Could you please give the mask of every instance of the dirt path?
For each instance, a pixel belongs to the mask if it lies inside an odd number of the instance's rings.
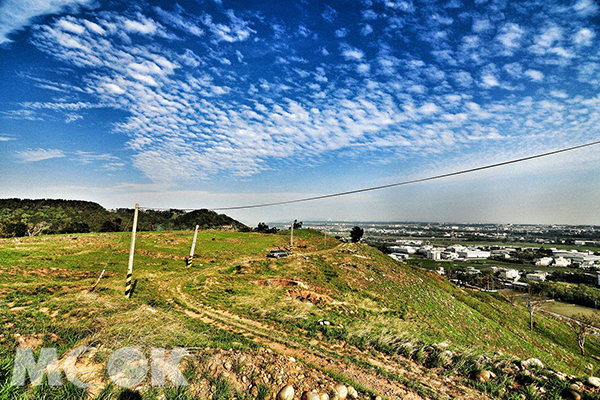
[[[487,399],[488,397],[448,377],[443,377],[407,359],[395,359],[381,355],[376,356],[352,347],[333,346],[329,343],[323,343],[316,340],[306,343],[298,338],[292,338],[285,332],[272,326],[206,305],[186,294],[179,283],[172,295],[178,297],[183,311],[187,315],[223,329],[241,334],[279,353],[296,358],[324,370],[343,375],[379,394],[394,399],[452,398],[473,399]],[[302,255],[325,253],[337,251],[343,244],[334,248],[307,253]],[[359,359],[360,363],[350,361]]]

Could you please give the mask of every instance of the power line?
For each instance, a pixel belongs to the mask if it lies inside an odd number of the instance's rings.
[[[319,200],[355,194],[418,183],[430,181],[474,172],[509,165],[553,155],[596,145],[600,144],[600,140],[575,146],[538,154],[497,163],[468,169],[411,180],[382,185],[359,189],[347,191],[283,201],[248,205],[225,207],[210,208],[210,210],[217,211],[237,210],[268,207]],[[153,208],[143,207],[147,209],[162,210],[167,210],[164,208]],[[187,211],[196,209],[183,209]]]

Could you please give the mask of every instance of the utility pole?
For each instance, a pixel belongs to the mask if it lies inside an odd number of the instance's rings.
[[[191,248],[189,258],[188,258],[186,263],[188,267],[191,267],[193,264],[193,260],[194,256],[195,248],[199,226],[200,225],[196,225]]]
[[[294,227],[297,221],[298,220],[294,220],[291,226],[290,244],[290,248],[293,248],[293,239]]]
[[[135,245],[136,234],[138,218],[139,204],[136,203],[135,206],[133,223],[132,232],[132,237],[131,241],[128,268],[126,283],[125,296],[130,299],[132,292],[132,275]]]

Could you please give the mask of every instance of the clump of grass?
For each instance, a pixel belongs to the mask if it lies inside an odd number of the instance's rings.
[[[233,393],[233,391],[228,380],[220,375],[210,381],[213,387],[213,395],[212,400],[231,400]]]

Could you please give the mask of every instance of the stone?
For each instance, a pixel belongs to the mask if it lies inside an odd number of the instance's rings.
[[[473,379],[479,382],[486,382],[490,381],[493,377],[493,373],[489,371],[485,370],[478,370],[480,371],[476,371],[473,375]]]
[[[346,386],[342,384],[338,384],[334,386],[334,391],[338,396],[340,400],[344,400],[347,396],[348,394],[348,390]]]
[[[540,368],[544,368],[544,364],[539,359],[535,358],[531,358],[526,360],[521,361],[521,367],[525,369],[527,369],[533,367]]]
[[[320,398],[319,394],[313,391],[305,391],[302,395],[301,400],[320,400]]]
[[[600,378],[591,376],[586,380],[586,384],[589,386],[596,388],[600,388]]]
[[[321,392],[319,396],[320,400],[330,400],[329,395],[327,393]]]
[[[358,393],[352,386],[348,386],[347,389],[348,396],[352,399],[357,399],[358,397]]]
[[[374,400],[382,400],[382,397],[378,395],[376,396],[375,396]]]
[[[560,393],[561,397],[565,400],[581,400],[582,396],[576,391],[570,388],[566,388]]]
[[[293,400],[295,392],[293,387],[290,385],[286,385],[279,391],[276,397],[276,400]]]

